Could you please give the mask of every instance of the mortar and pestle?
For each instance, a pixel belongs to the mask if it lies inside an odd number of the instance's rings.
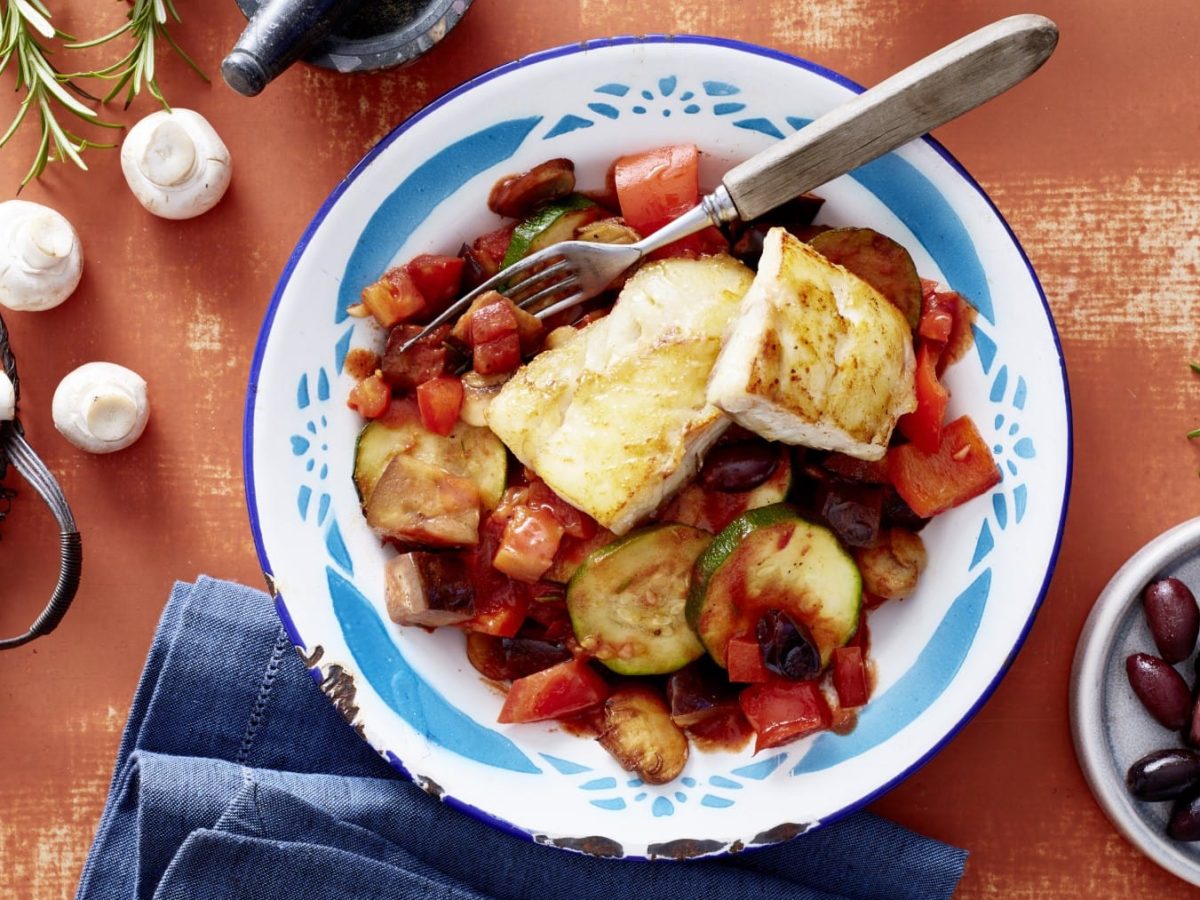
[[[472,0],[236,0],[250,21],[220,69],[229,87],[246,96],[255,96],[297,59],[341,72],[363,71],[405,65],[426,52],[447,34],[465,13]]]

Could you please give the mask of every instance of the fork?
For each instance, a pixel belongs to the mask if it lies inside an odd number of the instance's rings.
[[[709,227],[738,220],[749,221],[790,200],[864,164],[986,102],[1031,75],[1047,60],[1058,42],[1058,29],[1050,19],[1027,13],[999,20],[941,48],[729,170],[718,187],[690,210],[637,243],[622,245],[573,240],[557,243],[523,259],[491,277],[450,306],[401,347],[405,350],[438,326],[459,316],[481,294],[496,289],[526,310],[568,291],[534,313],[540,320],[594,297],[650,252]]]

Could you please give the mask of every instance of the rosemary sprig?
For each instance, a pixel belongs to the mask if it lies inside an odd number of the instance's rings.
[[[134,0],[124,25],[107,34],[92,40],[67,44],[68,49],[86,49],[107,43],[127,33],[133,38],[133,46],[124,57],[107,67],[79,75],[116,81],[113,87],[103,100],[106,104],[127,88],[125,107],[129,106],[144,86],[166,109],[170,108],[157,82],[155,55],[159,40],[169,45],[206,83],[210,80],[192,58],[177,44],[167,27],[168,15],[177,23],[181,20],[172,0]]]
[[[71,76],[58,72],[48,59],[49,52],[39,39],[71,38],[60,31],[50,22],[51,14],[41,0],[0,0],[0,75],[15,61],[16,90],[25,90],[25,95],[12,122],[0,138],[0,148],[8,143],[31,111],[35,110],[40,120],[41,135],[33,162],[21,183],[21,188],[42,174],[50,160],[69,160],[83,170],[88,169],[81,155],[88,147],[109,148],[116,145],[95,143],[74,133],[59,122],[58,113],[62,110],[90,124],[108,128],[118,128],[122,126],[101,120],[97,112],[84,104],[78,98],[94,99],[75,84]]]

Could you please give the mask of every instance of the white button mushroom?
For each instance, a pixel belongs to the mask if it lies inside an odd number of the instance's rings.
[[[51,208],[30,201],[10,200],[0,203],[0,303],[13,310],[28,311],[42,311],[59,305],[76,289],[82,273],[82,252],[78,235],[66,218]]]
[[[94,453],[110,453],[127,447],[138,439],[144,431],[149,415],[149,406],[146,382],[134,372],[124,367],[108,362],[92,362],[79,367],[63,378],[55,392],[52,402],[52,414],[54,425],[65,438],[79,448]]]
[[[227,190],[231,176],[231,161],[228,149],[206,119],[194,111],[178,108],[171,111],[158,111],[142,119],[130,130],[121,147],[121,166],[127,182],[141,204],[153,214],[170,219],[186,219],[200,215],[215,206]]]
[[[0,370],[0,422],[14,420],[16,416],[16,405],[15,388],[10,378],[4,371]]]

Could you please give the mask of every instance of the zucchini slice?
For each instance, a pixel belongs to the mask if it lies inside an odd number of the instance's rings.
[[[782,503],[747,511],[719,533],[695,563],[686,611],[688,620],[712,658],[723,667],[726,663],[726,645],[731,637],[753,630],[760,616],[770,609],[780,609],[809,629],[820,653],[822,666],[827,665],[834,649],[847,643],[857,631],[862,595],[861,578],[857,565],[830,530],[800,518],[791,506]]]
[[[712,539],[708,533],[684,525],[672,524],[643,529],[592,553],[573,575],[567,587],[566,602],[575,636],[587,653],[618,674],[642,675],[671,673],[704,654],[704,649],[685,619],[684,611],[693,563]]]
[[[362,429],[357,440],[354,469],[354,479],[361,502],[366,506],[377,483],[390,462],[401,454],[456,476],[469,478],[477,485],[483,507],[489,511],[497,506],[504,491],[507,473],[507,452],[503,444],[489,429],[458,422],[447,437],[429,432],[417,419],[395,417],[372,420]]]
[[[574,239],[577,228],[591,223],[607,215],[604,210],[593,201],[579,194],[571,194],[561,200],[552,202],[542,206],[516,226],[502,262],[501,269],[506,268],[523,258],[554,243]]]

